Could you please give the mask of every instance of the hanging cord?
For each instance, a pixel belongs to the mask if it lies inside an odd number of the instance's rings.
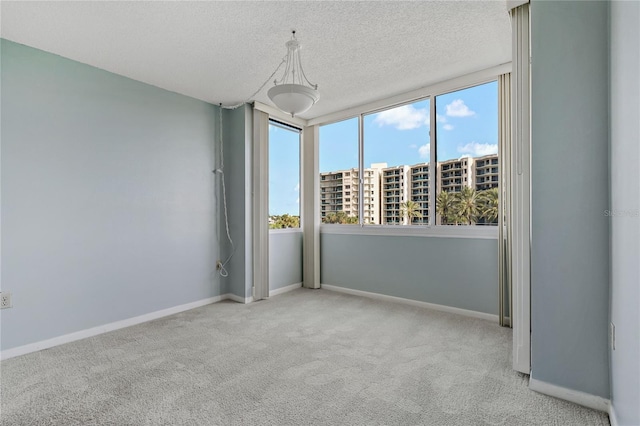
[[[224,106],[220,104],[221,108],[228,109],[236,109],[245,104],[250,102],[271,80],[282,66],[287,60],[287,55],[285,55],[280,63],[273,72],[256,91],[252,94],[244,101],[240,103],[234,105],[228,106]]]
[[[227,259],[223,262],[218,262],[217,266],[220,276],[225,277],[229,275],[228,271],[226,270],[226,266],[235,253],[236,249],[235,245],[231,237],[230,232],[228,216],[227,201],[224,168],[223,130],[222,127],[222,106],[220,103],[219,114],[219,129],[220,157],[220,167],[212,172],[221,174],[221,179],[223,194],[223,201],[225,222],[226,234],[232,248],[231,252]]]
[[[256,91],[247,98],[247,100],[237,104],[229,106],[223,106],[222,102],[219,105],[219,132],[220,154],[220,167],[214,170],[213,173],[221,174],[221,179],[223,195],[223,200],[225,223],[226,234],[232,248],[231,252],[227,259],[223,262],[218,261],[216,266],[221,277],[228,277],[229,273],[226,268],[227,265],[235,253],[236,247],[230,234],[228,215],[224,167],[223,129],[222,112],[222,108],[227,109],[234,110],[251,101],[271,80],[287,60],[288,55],[285,55],[282,60],[273,72]]]

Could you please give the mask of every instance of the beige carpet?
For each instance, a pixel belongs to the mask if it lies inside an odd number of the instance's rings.
[[[489,322],[445,313],[318,290],[298,290],[247,306],[225,301],[155,321],[1,362],[2,425],[397,425],[609,425],[606,414],[532,392],[527,387],[527,377],[511,371],[511,331]]]

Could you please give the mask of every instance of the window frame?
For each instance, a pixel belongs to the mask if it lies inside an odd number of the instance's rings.
[[[437,162],[436,151],[437,145],[436,97],[442,95],[496,81],[501,74],[511,72],[511,63],[508,63],[455,78],[410,92],[313,119],[308,121],[309,126],[317,125],[322,126],[333,124],[357,117],[358,121],[359,177],[360,181],[358,198],[363,201],[364,187],[362,180],[364,169],[364,116],[428,99],[430,111],[430,143],[429,196],[430,223],[426,225],[365,225],[363,220],[364,202],[359,203],[359,223],[351,225],[328,224],[320,223],[320,232],[331,234],[431,237],[498,239],[498,226],[455,225],[436,225],[436,212],[437,171],[433,164]]]
[[[269,113],[268,120],[268,126],[274,125],[285,130],[298,132],[298,151],[299,173],[298,171],[300,185],[299,190],[299,199],[302,200],[303,187],[302,186],[303,174],[304,174],[302,158],[303,128],[300,124],[284,120],[279,116],[275,116]],[[276,229],[268,228],[269,234],[303,233],[303,225],[302,202],[298,206],[299,227],[295,228],[286,228]],[[270,155],[271,142],[267,134],[267,151]],[[270,198],[267,196],[267,202],[270,203]],[[267,179],[270,177],[267,173]]]

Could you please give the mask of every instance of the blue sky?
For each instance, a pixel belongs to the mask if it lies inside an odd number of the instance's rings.
[[[485,84],[442,95],[436,97],[437,128],[437,156],[439,161],[466,156],[476,157],[498,152],[498,127],[497,82]],[[429,161],[430,141],[429,131],[431,126],[429,116],[430,100],[424,100],[364,116],[364,154],[365,168],[372,163],[386,162],[390,166],[406,164],[410,165]],[[270,203],[269,214],[299,214],[299,166],[298,133],[270,125]],[[320,127],[320,149],[319,167],[321,172],[333,171],[358,167],[358,119],[354,118]]]
[[[269,215],[281,215],[286,213],[298,216],[299,212],[300,151],[299,146],[300,137],[298,132],[280,127],[269,125]]]

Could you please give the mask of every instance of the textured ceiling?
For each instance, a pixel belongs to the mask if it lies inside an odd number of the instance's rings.
[[[504,1],[482,1],[290,2],[252,1],[230,2],[15,2],[1,1],[0,6],[2,38],[34,47],[172,91],[213,103],[235,104],[245,100],[269,77],[286,53],[285,44],[294,28],[302,47],[302,62],[309,80],[319,85],[320,101],[302,117],[312,118],[421,87],[436,82],[511,61],[510,25]],[[270,82],[254,99],[270,105],[266,95]]]

